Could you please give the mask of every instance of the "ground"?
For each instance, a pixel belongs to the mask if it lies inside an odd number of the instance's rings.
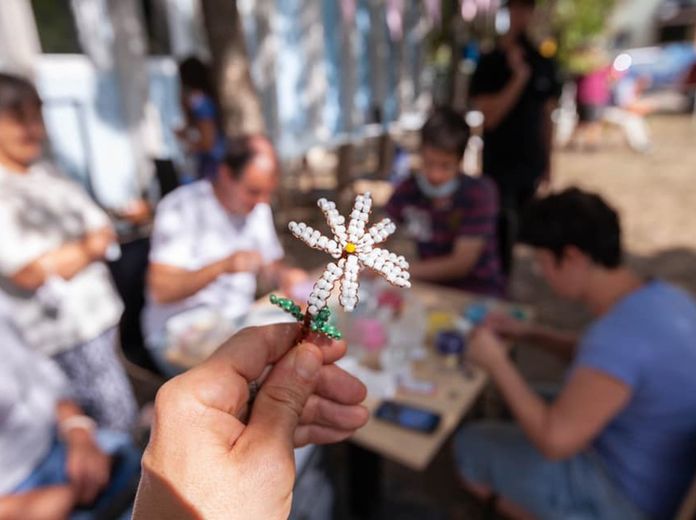
[[[627,149],[616,134],[607,134],[603,149],[594,152],[560,151],[555,153],[553,190],[575,185],[599,193],[620,211],[624,232],[624,243],[629,262],[647,276],[658,276],[674,282],[696,295],[696,227],[693,223],[696,205],[696,120],[686,116],[661,116],[650,119],[654,145],[650,154],[637,154]],[[458,489],[449,456],[446,449],[424,473],[414,473],[388,461],[385,466],[385,488],[387,511],[379,517],[406,519],[483,518],[481,508]],[[533,305],[539,320],[552,325],[580,330],[591,318],[581,308],[556,299],[531,267],[528,252],[519,248],[512,283],[512,299]],[[531,380],[539,382],[560,379],[564,367],[550,357],[526,349],[520,352],[518,361],[526,376]],[[313,258],[302,255],[304,261]]]

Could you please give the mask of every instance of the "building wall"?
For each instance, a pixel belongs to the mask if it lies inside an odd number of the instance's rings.
[[[625,39],[620,37],[623,48],[629,48],[642,47],[652,45],[656,42],[656,12],[662,0],[620,0],[617,4],[615,11],[610,21],[610,28],[609,32],[615,37],[619,35],[626,34]]]

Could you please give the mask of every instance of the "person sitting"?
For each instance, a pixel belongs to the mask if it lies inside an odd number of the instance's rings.
[[[282,260],[284,254],[277,235],[269,202],[278,184],[278,163],[272,147],[267,139],[259,136],[243,136],[231,140],[223,163],[214,179],[203,179],[177,189],[162,200],[156,210],[152,239],[148,280],[148,301],[144,315],[146,341],[161,369],[169,375],[177,371],[166,362],[166,323],[172,317],[199,307],[209,308],[220,314],[227,323],[233,323],[247,313],[254,299],[258,274],[287,292],[308,276],[303,271],[285,266]]]
[[[460,165],[469,137],[469,129],[462,117],[451,109],[439,108],[429,117],[421,131],[421,150],[422,172],[414,173],[399,185],[386,205],[386,212],[396,221],[405,224],[406,231],[416,242],[419,259],[411,263],[411,276],[417,280],[433,282],[485,295],[502,296],[505,290],[496,242],[496,227],[498,215],[498,204],[496,188],[488,178],[474,178],[461,173]]]
[[[623,264],[619,215],[598,196],[573,188],[532,203],[522,220],[521,241],[533,247],[536,262],[551,288],[561,297],[583,303],[597,318],[580,338],[498,316],[476,331],[469,344],[468,357],[490,374],[520,426],[500,423],[477,424],[462,428],[456,435],[456,458],[460,475],[473,493],[482,497],[501,496],[500,506],[512,517],[549,519],[568,518],[672,518],[696,470],[696,379],[693,375],[696,358],[696,303],[687,294],[660,279],[644,280]],[[535,342],[573,359],[559,396],[548,405],[534,393],[511,362],[496,332],[515,338]]]
[[[116,353],[117,327],[123,308],[104,261],[115,240],[115,234],[107,216],[79,186],[58,174],[50,161],[41,161],[46,133],[41,111],[41,100],[33,85],[24,78],[0,73],[0,289],[10,300],[13,321],[28,348],[52,357],[69,377],[77,401],[101,426],[127,432],[136,420],[137,406],[128,379]]]
[[[140,452],[125,433],[95,429],[95,423],[70,399],[69,384],[57,365],[50,359],[27,348],[6,318],[6,308],[0,316],[0,354],[2,358],[0,365],[0,519],[47,520],[69,518],[86,520],[104,518],[130,509],[140,473]]]

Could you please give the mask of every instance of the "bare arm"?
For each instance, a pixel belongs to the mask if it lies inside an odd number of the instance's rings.
[[[174,303],[193,295],[211,283],[220,276],[228,271],[228,259],[224,259],[197,270],[192,271],[164,264],[152,263],[149,267],[147,281],[148,288],[155,302],[161,304]]]
[[[193,124],[197,131],[195,138],[189,138],[187,132],[182,132],[181,134],[186,143],[187,150],[194,153],[203,152],[208,152],[212,150],[215,144],[216,132],[216,126],[214,121],[210,119],[196,120]]]
[[[531,70],[526,61],[523,50],[515,44],[507,49],[507,57],[508,65],[511,71],[511,76],[507,84],[498,92],[490,94],[482,94],[472,99],[474,106],[484,114],[484,129],[489,130],[495,129],[516,105],[526,86],[531,75]]]
[[[455,244],[454,250],[450,255],[421,261],[413,263],[410,269],[412,278],[425,281],[442,281],[454,279],[465,276],[474,267],[480,256],[484,248],[485,242],[483,238],[459,238]]]
[[[39,488],[33,491],[0,497],[0,520],[60,520],[67,519],[75,504],[74,494],[70,486],[66,485]]]
[[[571,457],[587,447],[617,413],[623,408],[630,398],[630,388],[621,382],[599,371],[581,367],[575,372],[557,400],[550,406],[531,390],[512,363],[506,359],[504,363],[500,363],[492,372],[493,378],[522,428],[538,449],[549,459],[559,460]]]
[[[542,182],[549,183],[551,180],[551,159],[553,147],[553,141],[554,127],[552,119],[552,114],[556,107],[556,100],[548,100],[544,106],[542,125],[542,141],[546,155],[547,164],[542,178]]]
[[[541,348],[566,360],[571,360],[574,356],[579,339],[577,333],[556,330],[540,325],[520,320],[504,313],[494,312],[487,316],[485,324],[500,335],[515,341],[522,341]]]
[[[556,330],[538,325],[531,325],[527,334],[520,339],[540,347],[549,352],[568,360],[572,359],[575,353],[579,339],[577,334],[569,332],[561,331]]]
[[[161,263],[151,263],[149,267],[147,283],[150,292],[154,300],[161,304],[173,303],[193,295],[211,283],[220,276],[226,273],[251,272],[257,273],[261,265],[261,258],[258,253],[251,251],[240,251],[228,257],[197,270],[189,270]]]
[[[515,106],[527,83],[528,77],[518,74],[513,74],[512,78],[501,91],[495,94],[485,94],[477,96],[472,99],[473,105],[484,114],[484,128],[487,130],[495,129]]]
[[[12,283],[26,290],[36,290],[43,284],[50,275],[54,274],[68,280],[72,278],[90,264],[95,261],[103,259],[110,244],[114,241],[115,237],[111,228],[105,228],[89,233],[81,240],[67,243],[57,249],[45,254],[33,261],[11,276]]]
[[[483,328],[477,331],[471,341],[468,354],[471,359],[489,372],[525,433],[537,448],[549,459],[558,460],[572,456],[585,448],[626,404],[630,398],[630,387],[605,373],[594,369],[582,367],[575,371],[554,404],[548,405],[532,391],[505,353],[505,349],[500,341],[490,330]]]

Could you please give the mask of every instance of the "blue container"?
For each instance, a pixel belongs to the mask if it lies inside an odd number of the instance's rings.
[[[435,342],[437,352],[441,355],[446,356],[454,355],[459,356],[463,354],[465,346],[465,341],[462,335],[458,331],[450,330],[442,331],[437,334]]]

